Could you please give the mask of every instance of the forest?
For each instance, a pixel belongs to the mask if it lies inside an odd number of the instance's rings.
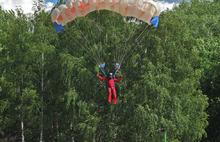
[[[160,20],[157,28],[131,17],[124,17],[114,12],[102,10],[93,12],[84,17],[80,17],[65,25],[61,33],[57,33],[51,20],[51,11],[46,11],[43,0],[37,0],[33,6],[33,13],[25,14],[21,7],[7,11],[0,8],[0,142],[15,142],[19,141],[26,142],[112,142],[163,142],[166,134],[166,142],[220,142],[220,93],[220,2],[214,0],[213,2],[207,1],[192,0],[189,2],[183,1],[178,5],[174,6],[172,10],[167,9],[160,14]],[[117,104],[108,103],[108,94],[105,86],[105,82],[100,80],[96,75],[102,72],[95,62],[99,61],[106,64],[105,71],[109,73],[115,70],[114,64],[117,59],[121,59],[121,67],[116,78],[123,76],[121,82],[115,84],[117,96]],[[62,4],[62,0],[54,6]]]

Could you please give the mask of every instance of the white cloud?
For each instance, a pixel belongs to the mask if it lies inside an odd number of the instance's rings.
[[[10,9],[15,10],[16,8],[16,6],[21,6],[23,11],[25,12],[23,13],[33,13],[32,9],[34,2],[34,0],[0,0],[0,6],[1,6],[3,10],[12,10]],[[53,6],[53,4],[54,3],[48,2],[44,5],[46,5],[46,10],[51,10]]]
[[[46,11],[49,11],[54,7],[54,3],[50,2],[47,2],[46,5]]]
[[[164,1],[157,1],[157,2],[160,6],[161,7],[161,11],[163,11],[167,9],[167,7],[170,11],[174,6],[175,4],[178,5],[180,4],[173,3],[169,3]]]
[[[15,10],[16,8],[16,6],[21,6],[24,12],[27,13],[32,13],[32,10],[31,10],[33,6],[33,0],[0,0],[0,4],[3,10],[12,10],[10,9]]]

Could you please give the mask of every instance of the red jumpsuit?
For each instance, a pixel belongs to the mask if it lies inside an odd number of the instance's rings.
[[[109,103],[111,103],[111,90],[113,94],[113,99],[115,105],[117,101],[116,99],[116,96],[115,83],[113,82],[117,81],[115,82],[120,82],[122,79],[123,78],[117,79],[113,77],[114,78],[102,78],[101,76],[97,76],[99,77],[99,79],[106,81],[107,85],[106,84],[108,91],[109,95],[108,100]]]

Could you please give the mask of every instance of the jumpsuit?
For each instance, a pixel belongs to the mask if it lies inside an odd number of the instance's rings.
[[[107,86],[109,96],[108,97],[108,102],[111,103],[111,91],[113,94],[113,101],[115,105],[117,101],[116,99],[116,95],[115,84],[114,82],[119,82],[123,79],[120,77],[120,79],[117,79],[113,77],[114,78],[107,78],[109,77],[105,78],[104,78],[100,76],[98,76],[100,80],[102,80],[106,81],[106,88]]]

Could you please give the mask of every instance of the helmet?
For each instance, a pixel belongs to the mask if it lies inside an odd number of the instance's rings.
[[[109,76],[113,76],[113,73],[109,73]]]

